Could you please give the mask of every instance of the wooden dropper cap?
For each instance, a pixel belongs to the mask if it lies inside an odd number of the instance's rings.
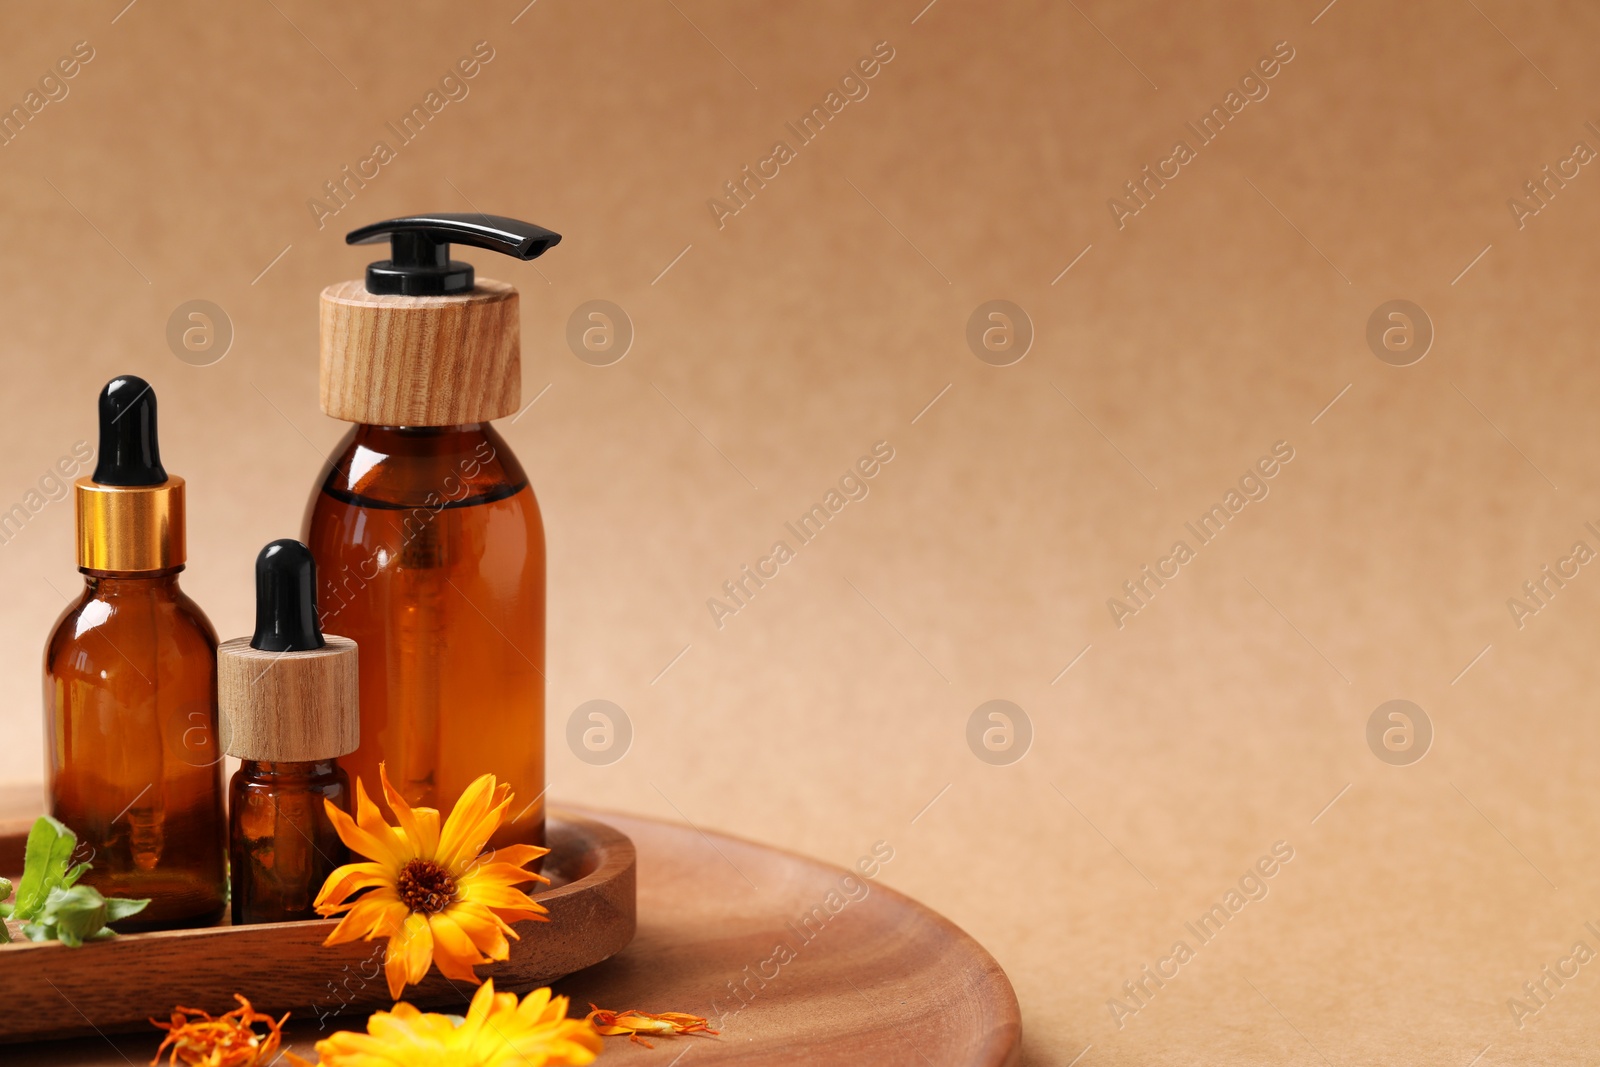
[[[467,244],[525,260],[533,259],[561,240],[559,235],[535,225],[508,218],[471,213],[423,215],[389,220],[351,231],[347,244],[391,241],[391,258],[369,264],[365,279],[331,285],[320,294],[320,402],[325,414],[361,424],[416,427],[457,425],[489,421],[513,414],[520,408],[520,313],[518,291],[506,283],[476,278],[472,264],[450,260],[450,243]]]
[[[269,543],[256,558],[257,623],[254,636],[226,641],[218,650],[219,703],[224,752],[241,759],[276,762],[308,762],[331,759],[354,751],[359,744],[358,649],[351,639],[321,633],[317,612],[315,563],[307,546],[289,538]]]

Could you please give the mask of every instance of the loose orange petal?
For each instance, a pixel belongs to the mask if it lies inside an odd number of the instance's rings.
[[[645,1033],[659,1036],[702,1032],[716,1036],[719,1032],[709,1029],[707,1018],[679,1012],[652,1013],[635,1010],[620,1012],[606,1011],[591,1003],[591,1011],[586,1018],[600,1034],[607,1036],[629,1035],[631,1041],[653,1048],[652,1044],[638,1035]]]
[[[168,1032],[151,1063],[152,1067],[160,1062],[163,1053],[170,1050],[169,1065],[183,1064],[204,1067],[264,1067],[273,1061],[281,1043],[281,1027],[288,1018],[288,1013],[278,1020],[255,1010],[247,998],[234,994],[241,1007],[215,1018],[204,1010],[181,1007],[174,1008],[169,1024],[151,1020],[152,1024]],[[265,1034],[256,1030],[256,1025],[266,1026]]]

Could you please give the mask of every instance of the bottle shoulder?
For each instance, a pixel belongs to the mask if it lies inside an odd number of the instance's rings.
[[[320,498],[329,497],[344,503],[374,508],[457,507],[486,503],[515,496],[529,486],[526,474],[505,440],[491,425],[484,423],[461,427],[407,428],[356,426],[344,438],[324,466],[312,498],[308,519],[312,518]]]
[[[47,664],[53,662],[64,645],[80,636],[85,626],[92,624],[93,620],[82,620],[83,612],[92,600],[91,591],[86,588],[73,600],[66,605],[58,615],[47,639],[45,654]]]
[[[179,620],[207,643],[214,654],[220,640],[215,627],[199,605],[180,589],[172,602],[175,619]]]
[[[76,599],[65,607],[52,629],[45,648],[46,668],[53,669],[69,660],[81,663],[86,669],[111,669],[130,662],[129,657],[147,649],[208,660],[213,666],[218,639],[214,627],[199,605],[179,589],[174,580],[141,582],[121,578],[111,590],[89,581]],[[104,668],[94,666],[102,660],[107,661]]]

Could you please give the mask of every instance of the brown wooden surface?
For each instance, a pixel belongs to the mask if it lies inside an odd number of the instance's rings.
[[[277,761],[307,761],[331,759],[354,751],[359,743],[358,649],[352,639],[328,634],[323,648],[298,652],[266,652],[250,647],[251,637],[239,637],[225,642],[218,648],[218,690],[221,734],[225,753],[241,759]]]
[[[520,302],[516,290],[508,284],[480,278],[475,288],[461,295],[410,297],[369,293],[360,279],[327,286],[321,298],[321,403],[324,413],[346,421],[384,425],[429,426],[463,424],[500,418],[517,412],[520,401]]]
[[[788,925],[822,904],[847,871],[790,853],[685,826],[611,813],[584,813],[629,834],[639,853],[638,928],[633,942],[613,959],[556,983],[556,990],[571,997],[576,1011],[592,1001],[605,1008],[692,1012],[710,1017],[721,1033],[660,1039],[652,1051],[619,1038],[608,1038],[602,1064],[671,1064],[682,1054],[689,1064],[806,1064],[814,1067],[1000,1065],[1015,1063],[1021,1043],[1018,1004],[1006,976],[988,953],[953,924],[899,893],[866,881],[867,894],[834,914],[803,944]],[[7,1067],[96,1067],[145,1062],[158,1042],[152,1034],[5,1048]],[[797,953],[763,986],[752,982],[745,1006],[724,1016],[717,1010],[738,1005],[726,989],[768,960],[780,940],[796,945]],[[290,1046],[302,1054],[325,1032],[312,1019],[291,1023]],[[242,961],[227,991],[252,988],[252,961]],[[360,1027],[361,1019],[328,1022],[331,1028]],[[457,992],[457,1011],[471,990]],[[208,1002],[226,999],[221,988]]]
[[[300,1018],[321,1018],[346,1010],[370,1011],[391,1004],[381,970],[381,945],[361,942],[330,947],[321,944],[337,922],[326,920],[127,935],[74,950],[58,944],[15,943],[0,948],[0,1043],[28,1038],[143,1030],[149,1017],[164,1017],[176,1004],[219,1011],[229,1007],[233,990],[246,994],[258,1009],[277,1016],[288,1010]],[[535,897],[550,911],[549,923],[519,922],[509,960],[480,971],[512,985],[531,987],[607,958],[627,944],[634,932],[635,853],[629,838],[601,822],[553,812],[547,830],[551,853],[544,866],[553,884]],[[416,1005],[450,1006],[458,1002],[460,985],[434,971],[406,994]],[[0,1050],[0,1062],[14,1063],[15,1052]]]

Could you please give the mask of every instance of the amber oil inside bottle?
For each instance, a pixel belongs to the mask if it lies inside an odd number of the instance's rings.
[[[60,617],[45,649],[44,676],[49,794],[52,814],[77,833],[81,846],[75,858],[93,864],[82,880],[107,896],[151,899],[148,908],[115,926],[122,931],[207,925],[220,921],[226,901],[225,834],[216,698],[216,634],[200,608],[178,588],[178,566],[163,571],[125,574],[84,569],[85,589]]]
[[[360,648],[360,748],[338,762],[376,795],[379,761],[385,762],[390,780],[410,804],[449,810],[469,781],[488,771],[512,787],[516,798],[492,844],[543,843],[544,737],[545,549],[541,513],[525,474],[500,435],[487,422],[451,427],[404,428],[357,425],[341,443],[309,505],[304,539],[316,558],[323,628],[354,639]]]
[[[233,924],[316,919],[313,904],[320,889],[334,869],[349,861],[349,855],[326,812],[325,800],[346,812],[350,807],[350,785],[345,773],[332,760],[271,762],[244,759],[230,782],[230,827]]]

